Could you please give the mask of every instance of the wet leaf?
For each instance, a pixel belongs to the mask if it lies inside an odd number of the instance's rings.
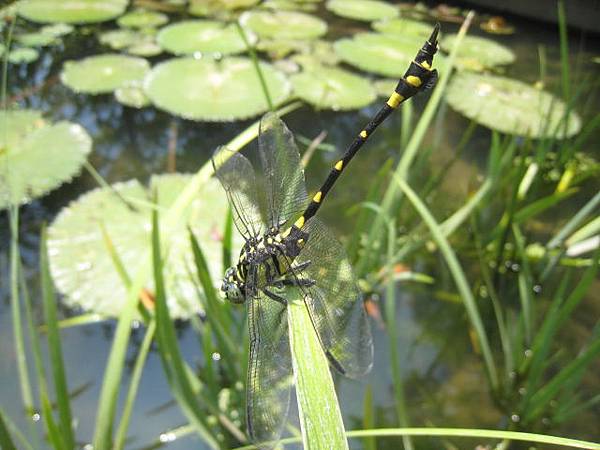
[[[326,5],[327,9],[342,17],[364,21],[372,21],[387,18],[392,18],[398,16],[400,12],[398,8],[384,1],[372,0],[329,0]]]
[[[122,14],[127,6],[129,0],[23,0],[19,2],[18,9],[19,15],[31,21],[43,23],[55,23],[59,22],[68,23],[89,23],[107,21],[115,18]]]
[[[118,102],[126,106],[139,109],[149,105],[150,101],[146,95],[140,82],[132,82],[115,90],[115,97]]]
[[[23,47],[21,48],[17,48],[10,51],[8,57],[8,61],[12,64],[27,64],[37,60],[39,56],[39,52],[35,49],[27,47]]]
[[[260,38],[275,39],[312,39],[317,38],[323,35],[327,32],[327,24],[322,20],[314,16],[305,13],[289,11],[247,11],[240,16],[240,24],[256,33]]]
[[[477,71],[482,71],[487,68],[491,68],[500,65],[505,65],[513,63],[515,59],[515,55],[512,50],[490,39],[473,36],[465,36],[459,48],[455,63],[458,68]],[[443,49],[448,51],[452,48],[457,35],[450,35],[442,40],[441,44]]]
[[[423,22],[402,18],[395,18],[373,22],[372,27],[379,32],[386,34],[401,35],[410,35],[417,36],[422,39],[427,39],[431,34],[433,27],[433,25]]]
[[[161,26],[168,22],[168,15],[154,11],[148,11],[141,9],[139,10],[132,11],[120,17],[117,22],[120,27],[133,28],[153,28]]]

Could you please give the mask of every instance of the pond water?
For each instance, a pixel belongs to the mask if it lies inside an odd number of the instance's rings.
[[[119,105],[111,95],[76,95],[56,79],[63,61],[97,53],[98,46],[90,34],[75,34],[67,39],[64,46],[43,51],[39,60],[27,66],[9,66],[9,96],[22,96],[19,106],[42,110],[48,118],[80,123],[93,138],[94,148],[89,161],[109,183],[135,178],[145,183],[152,174],[167,172],[170,142],[175,138],[177,171],[193,173],[208,161],[214,149],[242,132],[253,120],[225,123],[205,123],[182,120],[151,107],[139,111]],[[440,291],[455,292],[452,280],[427,251],[410,262],[416,268],[437,278],[433,286],[399,283],[397,301],[398,344],[411,425],[497,428],[505,425],[504,419],[494,408],[488,392],[480,357],[472,351],[462,305],[446,301]],[[70,389],[83,388],[73,401],[78,440],[91,441],[101,380],[114,332],[113,320],[98,324],[69,328],[62,331],[64,355]],[[322,218],[344,239],[353,228],[345,210],[364,199],[376,171],[384,161],[398,153],[401,114],[396,114],[378,131],[337,186],[322,211]],[[371,106],[352,112],[316,111],[307,105],[283,118],[294,133],[312,139],[323,130],[327,132],[326,143],[336,146],[334,154],[318,151],[306,170],[308,190],[317,188],[326,175],[333,160],[379,106],[378,101]],[[347,429],[362,428],[364,386],[372,386],[378,427],[396,426],[387,333],[374,320],[375,365],[370,375],[357,382],[337,377],[337,387]],[[185,419],[176,406],[170,404],[171,397],[157,353],[151,352],[144,371],[130,429],[130,448],[139,448],[156,440],[161,432],[185,423]],[[97,185],[86,171],[69,183],[21,208],[21,248],[28,283],[33,289],[40,316],[37,250],[41,223],[51,223],[61,208]],[[14,352],[8,284],[9,229],[6,212],[0,212],[0,380],[0,400],[20,428],[27,431],[28,421],[18,414],[21,406]],[[555,27],[510,18],[518,33],[494,38],[515,51],[518,62],[506,69],[509,76],[531,83],[538,78],[538,44],[546,47],[548,88],[556,88],[560,79],[558,35]],[[477,126],[471,139],[435,198],[437,215],[444,216],[460,207],[486,163],[491,131]],[[424,145],[437,145],[431,172],[439,171],[451,157],[469,121],[448,108],[441,123],[434,121]],[[573,340],[580,346],[592,326],[588,317],[599,317],[600,285],[598,281],[573,322]],[[599,79],[600,66],[588,63],[591,54],[600,55],[600,39],[573,33],[570,44],[581,60],[580,73]],[[582,414],[582,419],[554,432],[572,437],[600,440],[597,425],[600,421],[597,409]],[[599,185],[591,183],[555,216],[545,218],[547,228],[564,221],[585,202]],[[197,361],[201,351],[193,331],[183,324],[180,328],[180,343],[189,361]],[[168,444],[171,449],[204,448],[193,434]],[[340,20],[323,11],[335,35],[350,25],[359,29],[359,23]],[[589,393],[600,390],[599,364],[584,380]],[[135,332],[127,360],[132,364],[143,333]],[[398,448],[399,439],[378,440],[378,448]],[[414,114],[422,112],[425,96],[414,99]],[[418,448],[440,448],[433,440],[422,439]],[[455,32],[459,26],[443,23],[444,32]],[[596,143],[595,154],[598,158],[598,133],[591,141]],[[30,425],[42,429],[41,421]],[[127,387],[129,371],[122,384]],[[359,448],[361,443],[354,441],[351,446]]]

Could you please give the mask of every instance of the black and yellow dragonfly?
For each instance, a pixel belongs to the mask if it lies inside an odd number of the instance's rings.
[[[261,171],[256,173],[246,157],[225,148],[218,149],[212,159],[216,174],[227,194],[235,225],[245,240],[237,264],[226,271],[221,289],[230,302],[247,304],[250,344],[247,389],[247,423],[250,436],[256,443],[278,439],[286,420],[292,383],[292,368],[286,308],[291,288],[301,293],[323,350],[334,368],[346,376],[357,377],[369,372],[373,359],[372,338],[355,276],[342,246],[331,231],[315,216],[333,185],[354,156],[379,125],[404,101],[435,84],[438,73],[431,67],[437,48],[438,24],[430,37],[419,51],[389,99],[350,145],[343,157],[336,162],[325,182],[309,202],[299,153],[291,133],[275,114],[267,114],[261,121],[258,140],[258,149]]]

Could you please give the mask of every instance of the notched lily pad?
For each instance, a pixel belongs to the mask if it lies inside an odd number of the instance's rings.
[[[316,107],[337,110],[357,109],[366,106],[375,100],[376,94],[369,80],[342,69],[315,65],[300,73],[292,75],[290,79],[295,93],[302,99]]]
[[[424,40],[428,39],[433,29],[433,26],[427,23],[403,18],[395,18],[391,19],[386,19],[372,23],[372,27],[380,33],[398,35],[410,35],[417,36]]]
[[[65,295],[63,300],[69,307],[77,307],[109,317],[117,317],[121,311],[127,296],[127,291],[115,269],[103,236],[104,229],[126,269],[132,277],[148,253],[151,239],[151,197],[156,193],[161,211],[168,209],[190,180],[191,176],[179,174],[152,176],[149,187],[145,188],[136,180],[114,184],[111,189],[99,188],[85,194],[62,210],[48,230],[48,244],[51,272],[57,288]],[[164,268],[164,277],[168,295],[167,302],[171,316],[175,318],[186,318],[201,311],[196,285],[194,263],[187,228],[188,224],[199,241],[205,256],[215,286],[221,275],[222,247],[217,235],[223,230],[227,209],[227,202],[224,192],[216,180],[210,179],[200,190],[175,226],[168,228],[166,223],[161,222],[160,226],[163,243],[168,246]],[[154,285],[150,282],[145,288],[154,293]]]
[[[21,16],[32,21],[42,23],[90,23],[106,21],[116,18],[124,12],[128,4],[128,0],[21,0],[18,5],[18,11]]]
[[[6,125],[5,132],[0,133],[0,210],[10,204],[21,204],[43,195],[67,181],[78,173],[91,150],[92,142],[88,134],[81,126],[64,121],[53,124],[48,123],[41,117],[41,112],[32,110],[22,110],[18,111],[0,111],[0,123]]]
[[[375,0],[329,0],[326,5],[327,9],[342,17],[364,21],[371,21],[387,18],[398,17],[400,10],[396,7],[383,1]]]
[[[563,102],[549,93],[534,88],[522,82],[504,77],[477,74],[469,72],[462,72],[453,77],[447,92],[447,100],[450,106],[467,117],[489,128],[506,133],[527,136],[534,138],[557,136],[559,139],[577,134],[581,127],[581,121],[578,115],[572,110],[569,114],[566,128],[564,118],[567,108]]]
[[[515,59],[515,55],[512,50],[490,39],[473,36],[465,36],[458,51],[455,64],[459,68],[476,71],[482,71],[486,69],[501,65],[505,65],[513,63]],[[453,34],[448,36],[442,40],[442,48],[449,52],[452,48],[457,35]]]
[[[150,104],[150,101],[146,95],[140,82],[132,82],[115,90],[115,97],[118,102],[122,104],[133,108],[140,109]]]
[[[259,37],[269,39],[314,39],[324,35],[327,31],[327,24],[322,20],[314,16],[300,12],[286,11],[263,11],[255,10],[243,13],[240,17],[240,22],[244,27],[249,29],[256,33]]]
[[[152,28],[159,27],[168,22],[168,15],[154,11],[148,11],[140,9],[138,10],[132,11],[120,17],[117,22],[120,27],[133,28]]]
[[[197,53],[219,54],[223,55],[239,53],[246,50],[246,45],[242,37],[233,23],[228,25],[218,21],[200,20],[194,20],[192,21],[185,21],[170,25],[162,29],[157,36],[157,41],[160,46],[166,50],[177,55],[189,55]],[[256,36],[252,33],[245,33],[250,44],[256,43]]]
[[[258,76],[250,59],[239,57],[230,57],[217,61],[210,59],[195,59],[188,56],[169,60],[155,66],[145,79],[144,86],[146,93],[155,105],[169,112],[191,120],[216,121],[228,121],[247,118],[266,112],[268,108]],[[260,66],[273,103],[280,104],[288,97],[290,89],[289,83],[284,75],[269,64],[261,62]]]
[[[336,41],[334,45],[335,51],[342,60],[363,70],[385,76],[396,77],[402,76],[423,44],[423,38],[412,35],[403,36],[374,33],[359,33],[350,38],[346,38]],[[438,54],[435,59],[434,66],[442,63],[443,57]]]
[[[145,59],[117,54],[108,54],[104,55],[94,56],[77,61],[66,61],[61,72],[61,81],[72,89],[77,92],[93,94],[98,94],[111,92],[127,83],[142,80],[149,70],[149,64]]]

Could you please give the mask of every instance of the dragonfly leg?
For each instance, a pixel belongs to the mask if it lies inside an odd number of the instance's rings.
[[[311,279],[285,279],[281,280],[281,282],[284,286],[295,286],[306,287],[310,287],[316,284],[316,281]]]
[[[287,302],[284,297],[281,296],[272,292],[265,288],[263,291],[266,296],[276,301],[284,306],[287,306]]]
[[[293,267],[294,271],[299,272],[307,268],[311,263],[311,261],[309,260],[298,264]]]

